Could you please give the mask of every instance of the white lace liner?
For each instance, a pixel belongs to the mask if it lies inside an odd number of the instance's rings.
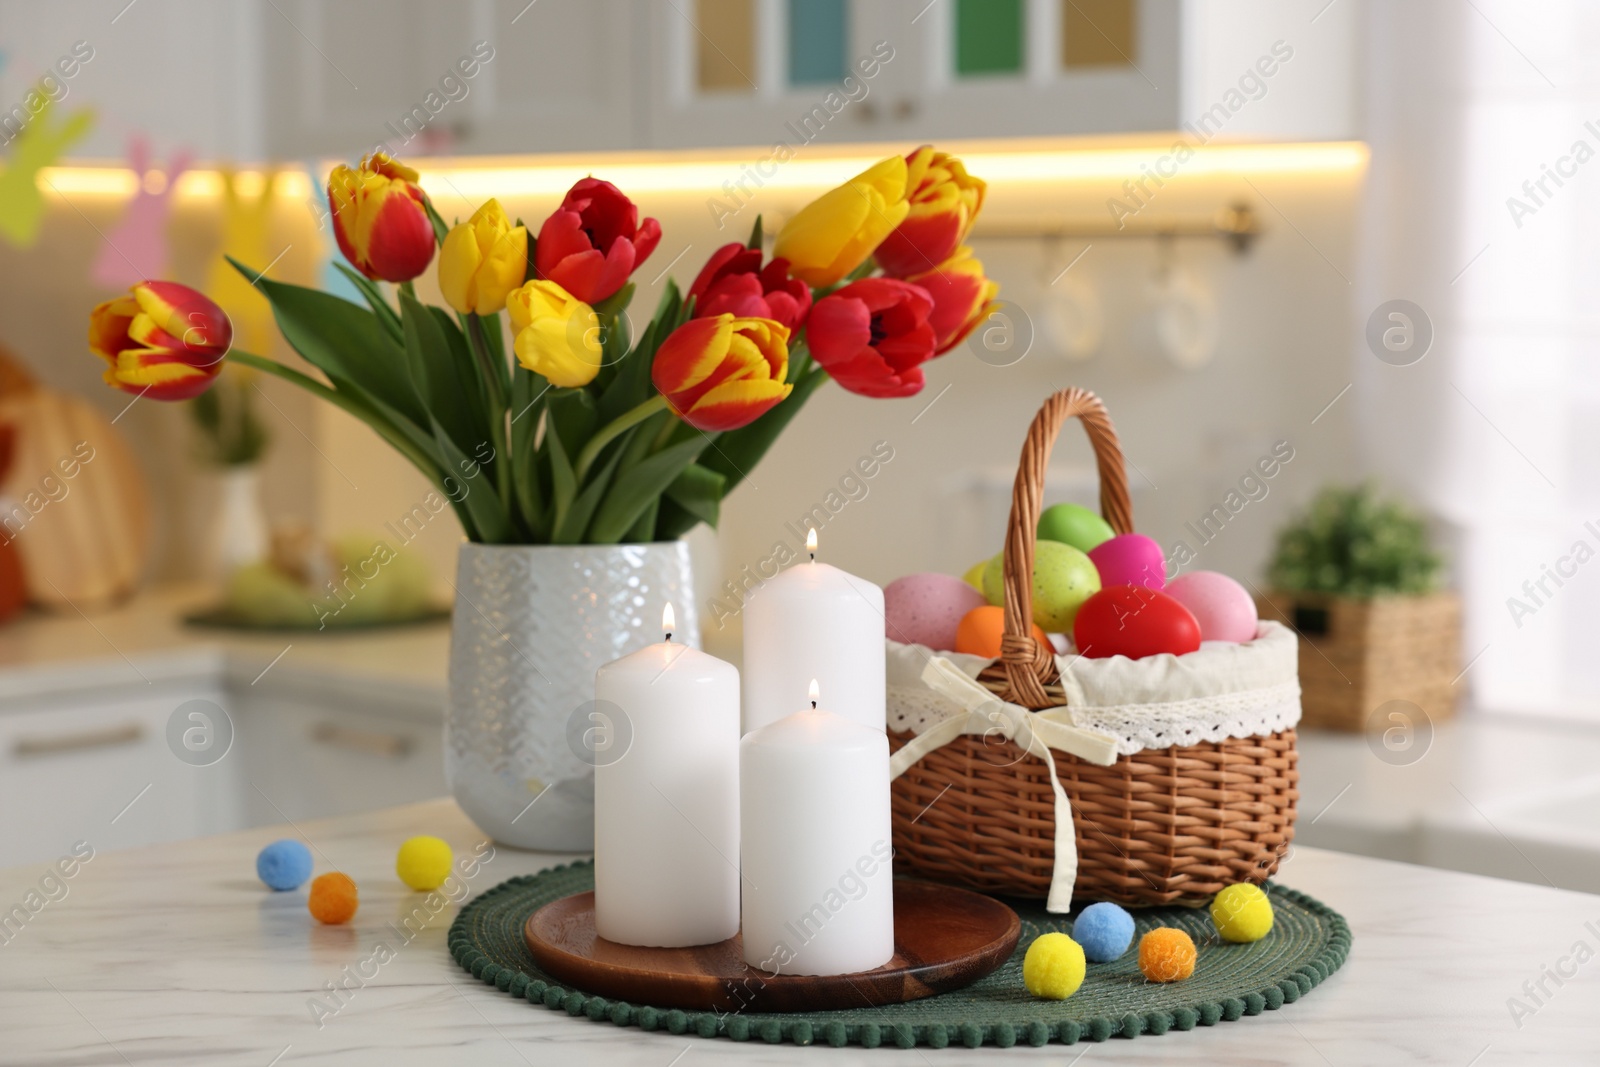
[[[1198,651],[1181,656],[1167,654],[1134,660],[1119,656],[1101,659],[1057,656],[1068,705],[1051,717],[1068,716],[1073,724],[1115,736],[1118,754],[1131,755],[1143,750],[1276,733],[1297,725],[1301,715],[1296,636],[1279,622],[1260,622],[1255,640],[1246,643],[1206,642]],[[978,656],[936,652],[923,646],[902,644],[887,640],[887,728],[921,734],[949,717],[967,712],[921,682],[921,672],[931,656],[942,655],[973,678],[990,662]]]

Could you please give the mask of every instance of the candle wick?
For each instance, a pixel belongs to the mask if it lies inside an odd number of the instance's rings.
[[[672,636],[672,631],[666,631],[664,639],[666,643],[670,643]]]
[[[814,563],[816,558],[815,552],[809,553],[810,558],[810,562]]]
[[[817,709],[817,701],[813,700],[810,702],[812,711]]]

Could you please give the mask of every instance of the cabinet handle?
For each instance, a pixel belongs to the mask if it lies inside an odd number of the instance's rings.
[[[114,747],[137,743],[145,736],[145,727],[137,722],[68,734],[19,738],[12,744],[12,756],[23,759],[91,749]]]
[[[330,723],[319,723],[312,728],[311,735],[314,741],[332,746],[400,760],[410,754],[414,744],[412,738],[406,735],[358,730]]]

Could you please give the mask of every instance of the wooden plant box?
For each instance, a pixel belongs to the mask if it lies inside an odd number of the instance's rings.
[[[1461,604],[1454,592],[1356,599],[1312,593],[1291,593],[1273,590],[1256,598],[1261,618],[1290,622],[1300,634],[1298,663],[1303,707],[1302,727],[1362,732],[1375,708],[1391,700],[1407,700],[1419,706],[1436,724],[1453,716],[1458,689],[1452,684],[1460,671]]]

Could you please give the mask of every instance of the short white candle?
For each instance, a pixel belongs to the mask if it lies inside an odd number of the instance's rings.
[[[671,605],[666,606],[663,623],[669,638],[599,668],[595,677],[596,713],[609,719],[615,745],[627,745],[621,753],[600,751],[595,770],[595,900],[597,933],[607,940],[629,945],[671,947],[711,944],[731,938],[739,928],[739,672],[730,664],[670,639]]]
[[[888,745],[884,730],[857,723],[814,705],[746,735],[741,744],[741,859],[743,875],[742,933],[745,962],[765,974],[834,975],[871,970],[888,962],[894,954],[894,926]]]
[[[817,679],[833,713],[881,731],[885,728],[886,707],[884,595],[881,587],[816,559],[816,530],[808,535],[809,558],[796,563],[753,592],[744,612],[744,731],[751,732],[791,714],[810,680]]]

